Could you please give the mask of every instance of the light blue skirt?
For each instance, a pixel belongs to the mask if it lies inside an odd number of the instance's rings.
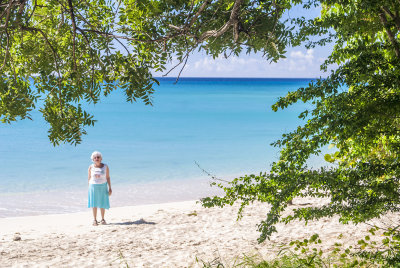
[[[108,188],[107,183],[102,183],[104,184],[89,184],[88,195],[88,208],[93,208],[93,207],[109,209],[110,207],[109,201]]]

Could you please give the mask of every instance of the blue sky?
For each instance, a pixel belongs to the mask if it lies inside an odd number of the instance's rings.
[[[203,52],[198,52],[191,55],[186,66],[180,77],[251,77],[274,78],[280,78],[284,77],[293,78],[308,78],[325,77],[329,74],[320,71],[320,66],[330,53],[333,45],[323,47],[317,47],[313,49],[306,49],[305,47],[287,48],[286,59],[282,59],[276,63],[271,63],[262,57],[261,53],[248,55],[244,54],[237,57],[231,57],[226,59],[222,56],[216,59],[212,59]],[[299,6],[297,6],[285,14],[283,18],[291,18],[299,16],[303,16],[307,18],[313,18],[319,15],[320,11],[319,7],[306,10]],[[175,77],[179,74],[180,68],[177,68],[167,76]],[[156,72],[155,76],[161,76],[162,74]]]

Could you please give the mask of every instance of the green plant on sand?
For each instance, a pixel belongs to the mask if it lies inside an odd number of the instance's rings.
[[[399,226],[392,228],[384,229],[374,226],[369,230],[369,234],[357,242],[357,245],[353,246],[345,247],[341,242],[342,235],[339,235],[336,242],[332,245],[330,250],[322,251],[321,246],[322,242],[318,234],[314,234],[308,239],[291,241],[288,245],[281,246],[279,252],[276,257],[265,261],[259,254],[245,255],[237,258],[231,262],[223,261],[220,257],[210,261],[206,261],[197,259],[197,263],[206,268],[219,267],[224,268],[243,267],[266,268],[276,268],[284,267],[288,268],[295,267],[322,267],[327,268],[340,267],[344,268],[357,267],[399,267],[400,261],[399,246],[400,248],[400,237]]]

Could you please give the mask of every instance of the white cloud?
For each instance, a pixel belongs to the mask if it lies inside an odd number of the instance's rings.
[[[252,68],[258,64],[262,64],[262,61],[252,58],[246,58],[231,57],[227,59],[223,57],[219,57],[215,59],[208,57],[195,61],[192,71],[200,72],[202,73],[205,71],[223,73],[228,73],[243,69],[244,68]]]
[[[233,56],[227,59],[221,56],[215,59],[207,56],[201,57],[199,56],[189,59],[190,65],[186,65],[185,69],[182,73],[182,76],[193,77],[305,77],[309,78],[323,76],[325,75],[318,69],[324,58],[320,57],[316,57],[313,49],[308,50],[292,50],[287,54],[287,58],[281,60],[276,63],[271,63],[257,54],[252,56],[244,55],[239,57]],[[173,76],[177,74],[172,73],[168,76]]]
[[[305,52],[307,53],[303,53],[302,51],[293,51],[290,53],[290,57],[296,60],[304,61],[310,64],[312,64],[314,59],[314,50],[312,49],[310,49]]]
[[[292,72],[303,72],[315,66],[319,67],[320,63],[316,60],[314,58],[314,50],[310,49],[305,52],[305,53],[301,51],[297,50],[291,52],[289,57],[288,60],[288,70]]]

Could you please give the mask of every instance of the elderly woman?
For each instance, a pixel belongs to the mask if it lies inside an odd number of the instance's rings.
[[[89,186],[88,193],[88,208],[92,208],[94,220],[93,225],[96,226],[98,225],[97,218],[97,208],[100,208],[102,220],[101,219],[100,224],[106,225],[104,217],[105,213],[105,209],[109,209],[109,197],[112,193],[109,171],[109,169],[107,165],[101,162],[102,160],[102,155],[99,151],[92,152],[91,158],[93,162],[88,169],[88,182]]]

